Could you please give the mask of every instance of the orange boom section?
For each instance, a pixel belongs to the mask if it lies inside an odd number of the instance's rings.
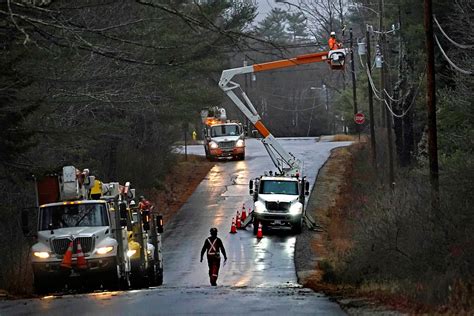
[[[320,62],[326,60],[329,52],[320,52],[316,53],[301,55],[294,58],[264,63],[258,64],[253,65],[254,72],[268,71],[269,70],[290,67],[305,64]]]
[[[266,127],[265,127],[261,121],[257,121],[254,125],[255,127],[261,135],[265,138],[267,137],[270,133]]]

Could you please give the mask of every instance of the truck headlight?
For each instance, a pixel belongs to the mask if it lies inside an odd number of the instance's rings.
[[[127,255],[129,258],[133,256],[136,252],[136,251],[135,249],[131,249],[127,251]]]
[[[265,204],[261,202],[257,201],[254,206],[255,206],[255,212],[258,213],[264,213],[266,210]]]
[[[293,204],[290,208],[290,214],[293,215],[300,215],[302,212],[302,204],[300,203],[297,203]]]
[[[46,259],[50,257],[50,254],[47,252],[34,252],[33,254],[34,256],[42,259]]]
[[[245,144],[244,140],[241,139],[237,140],[237,141],[235,146],[238,147],[244,147],[245,145]]]
[[[217,149],[219,147],[217,143],[213,141],[212,140],[209,144],[209,147],[212,149]]]
[[[103,247],[97,248],[96,253],[102,255],[106,254],[112,251],[115,248],[112,246],[105,246],[107,247]]]

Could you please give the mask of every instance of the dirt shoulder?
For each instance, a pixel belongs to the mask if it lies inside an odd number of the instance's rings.
[[[333,149],[328,160],[319,171],[314,189],[308,202],[307,211],[316,222],[317,226],[315,230],[309,230],[306,226],[301,234],[297,236],[295,251],[295,265],[299,284],[317,291],[325,293],[332,299],[338,302],[345,311],[351,315],[401,315],[368,299],[357,297],[352,289],[333,286],[330,282],[325,282],[331,275],[323,275],[322,267],[328,254],[325,244],[328,236],[328,230],[338,226],[334,222],[329,226],[329,221],[338,221],[338,219],[330,216],[331,208],[337,207],[338,202],[346,192],[346,179],[351,176],[352,168],[351,151],[346,147]],[[337,250],[344,251],[350,247],[345,239],[331,241]],[[343,224],[343,220],[339,224]]]

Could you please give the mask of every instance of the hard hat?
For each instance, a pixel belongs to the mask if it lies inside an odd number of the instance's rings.
[[[336,34],[333,30],[330,34],[331,36],[335,36]]]
[[[210,229],[211,236],[213,234],[217,234],[217,230],[218,232],[217,228],[214,227]]]
[[[135,206],[136,204],[134,200],[131,200],[130,202],[130,206]]]
[[[140,196],[139,199],[140,200],[144,200],[146,198],[144,196]]]

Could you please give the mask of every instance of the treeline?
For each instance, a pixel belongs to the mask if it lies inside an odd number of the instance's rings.
[[[35,205],[33,174],[36,178],[70,164],[83,168],[88,168],[102,181],[130,181],[141,190],[159,186],[161,180],[174,160],[173,144],[183,137],[183,126],[199,118],[199,109],[205,106],[222,102],[222,94],[217,87],[218,74],[227,62],[226,53],[247,37],[241,30],[254,18],[255,8],[249,4],[224,1],[195,2],[189,1],[111,1],[95,0],[73,1],[0,1],[0,126],[0,192],[3,197],[0,207],[0,250],[3,254],[0,267],[0,288],[15,291],[28,291],[28,246],[22,236],[20,226],[20,210]]]
[[[331,211],[331,216],[339,226],[333,226],[326,241],[330,252],[324,266],[327,282],[352,286],[365,293],[381,292],[393,302],[410,302],[419,308],[418,312],[448,311],[452,313],[473,312],[474,246],[470,232],[474,231],[473,200],[474,179],[473,142],[473,82],[472,52],[474,43],[472,20],[474,14],[470,1],[433,1],[435,42],[436,102],[439,169],[439,191],[430,184],[426,96],[426,53],[423,8],[423,2],[403,1],[384,3],[383,24],[381,29],[379,1],[356,1],[348,8],[347,23],[354,29],[355,41],[366,43],[366,32],[368,24],[373,59],[367,63],[364,55],[356,57],[357,89],[357,101],[359,108],[375,125],[376,148],[372,148],[370,140],[353,152],[352,175],[347,188],[348,193]],[[350,86],[340,96],[338,104],[341,112],[352,113],[352,90]],[[374,97],[374,117],[369,116],[368,93],[370,88]],[[382,70],[375,61],[378,56],[383,56],[385,86],[381,85]],[[369,84],[367,67],[371,67],[373,84]],[[392,150],[393,176],[390,171],[390,150]],[[363,130],[370,137],[368,122]],[[377,159],[372,162],[374,150]]]

